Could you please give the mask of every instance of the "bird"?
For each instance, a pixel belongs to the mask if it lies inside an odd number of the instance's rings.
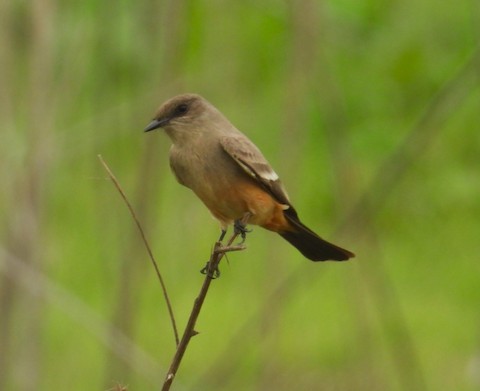
[[[256,225],[278,234],[296,248],[308,259],[314,261],[344,261],[355,256],[353,253],[325,240],[301,222],[279,177],[257,146],[231,123],[217,108],[200,95],[192,93],[185,93],[170,98],[159,107],[152,120],[143,131],[148,132],[162,128],[170,138],[172,143],[169,154],[170,167],[178,182],[192,190],[210,211],[214,218],[219,221],[221,229],[220,242],[224,238],[227,228],[233,224],[236,231],[245,239],[246,227],[242,221],[248,218],[248,224]]]

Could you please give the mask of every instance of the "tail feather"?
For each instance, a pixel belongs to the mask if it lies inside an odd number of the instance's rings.
[[[279,233],[282,237],[295,247],[307,258],[313,261],[324,261],[328,260],[343,261],[355,256],[352,252],[330,243],[323,239],[299,221],[296,214],[291,216],[285,212],[285,216],[291,225],[292,230],[280,232]]]

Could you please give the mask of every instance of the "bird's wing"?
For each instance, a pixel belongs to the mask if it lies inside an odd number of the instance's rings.
[[[288,195],[285,190],[278,176],[260,151],[248,138],[241,136],[227,136],[221,139],[220,143],[225,152],[250,176],[256,180],[259,184],[279,202],[285,205],[286,209],[291,207]]]

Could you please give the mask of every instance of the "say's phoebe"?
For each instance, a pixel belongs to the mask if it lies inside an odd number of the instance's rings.
[[[350,259],[354,254],[331,243],[327,242],[301,223],[278,176],[258,148],[242,133],[233,126],[222,113],[201,96],[194,94],[184,94],[172,98],[161,105],[151,123],[145,129],[145,133],[162,127],[171,139],[173,144],[170,150],[170,166],[179,183],[191,189],[200,198],[220,224],[222,231],[221,240],[224,236],[228,226],[235,222],[236,229],[243,230],[243,236],[247,230],[238,223],[248,214],[248,222],[278,233],[301,252],[304,256],[313,261],[335,260],[340,261]]]

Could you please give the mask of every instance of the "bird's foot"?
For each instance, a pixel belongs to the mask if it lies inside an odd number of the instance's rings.
[[[221,242],[218,241],[215,245],[213,257],[213,261],[214,263],[212,267],[211,260],[207,262],[204,268],[202,268],[200,272],[205,275],[212,279],[220,278],[219,262],[222,256],[228,252],[241,251],[246,249],[246,246],[242,244],[235,245],[223,246]]]
[[[238,244],[242,244],[245,242],[246,238],[246,234],[252,232],[252,230],[251,229],[247,229],[246,224],[242,221],[244,220],[235,220],[234,225],[234,233],[240,235],[242,239],[240,243]]]
[[[208,276],[211,279],[215,279],[219,278],[221,273],[220,272],[218,265],[217,263],[216,267],[212,270],[211,271],[210,262],[207,262],[205,266],[205,267],[200,270],[201,273]]]

